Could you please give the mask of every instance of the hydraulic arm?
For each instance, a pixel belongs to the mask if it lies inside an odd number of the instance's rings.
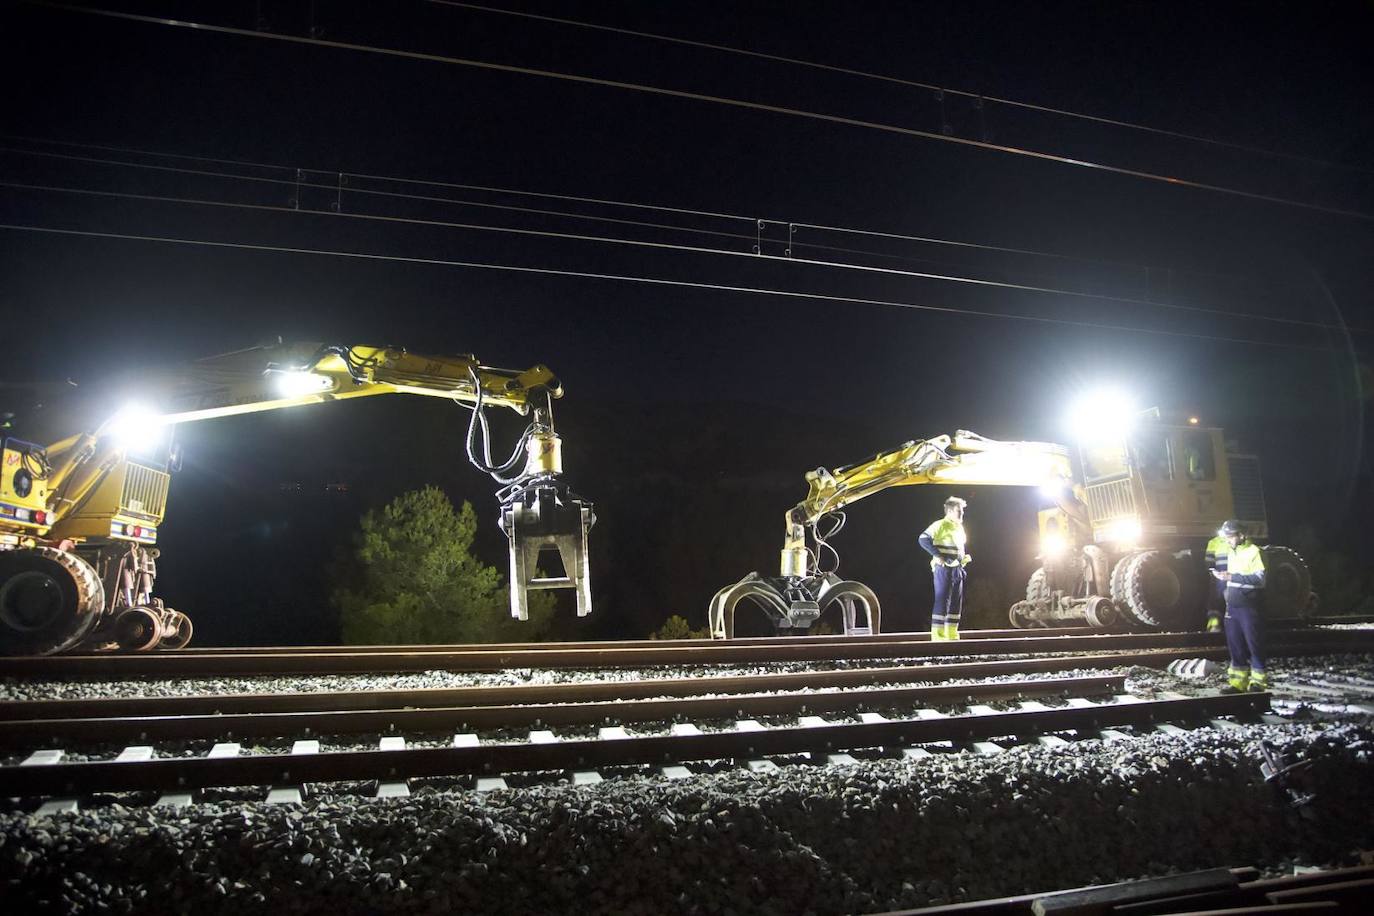
[[[833,470],[821,467],[807,473],[808,496],[787,512],[779,576],[766,578],[755,572],[717,593],[710,604],[709,621],[714,638],[733,637],[735,606],[746,597],[765,610],[778,630],[807,631],[831,602],[840,604],[846,634],[857,635],[879,631],[880,609],[876,595],[864,584],[838,578],[838,553],[829,541],[844,526],[844,506],[892,487],[928,484],[1041,486],[1059,493],[1075,514],[1071,466],[1067,449],[1054,443],[997,441],[961,429],[953,435],[909,442],[857,464]],[[865,610],[865,624],[858,624],[858,609]],[[823,565],[827,555],[834,561],[828,568]]]
[[[484,367],[473,355],[426,356],[393,347],[272,344],[213,357],[172,369],[145,371],[100,387],[89,397],[61,400],[37,412],[35,428],[47,446],[6,438],[4,476],[0,486],[0,651],[14,653],[57,652],[82,644],[115,644],[128,649],[178,648],[190,641],[190,621],[152,596],[158,527],[163,521],[169,476],[180,462],[170,434],[175,425],[235,415],[384,394],[414,394],[449,399],[469,408],[467,458],[499,483],[500,523],[510,545],[511,615],[526,620],[528,589],[573,588],[579,617],[591,611],[586,539],[594,520],[591,504],[572,494],[562,476],[561,443],[553,424],[552,401],[563,394],[557,378],[543,365],[520,371]],[[508,408],[531,419],[510,457],[492,460],[486,406]],[[538,555],[545,547],[558,550],[565,572],[561,577],[538,577]]]

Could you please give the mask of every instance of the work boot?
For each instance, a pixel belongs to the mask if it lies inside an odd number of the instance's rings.
[[[1270,682],[1266,672],[1259,670],[1254,670],[1251,675],[1248,687],[1249,692],[1265,692],[1269,690],[1270,686]]]
[[[1228,693],[1245,693],[1250,685],[1250,669],[1232,666],[1228,670],[1228,686],[1222,690]]]
[[[931,642],[946,640],[945,629],[944,625],[931,625]]]
[[[1211,633],[1218,633],[1223,632],[1223,625],[1221,619],[1217,617],[1209,617],[1206,624],[1206,632]]]
[[[945,628],[945,640],[959,640],[958,624],[948,624]]]

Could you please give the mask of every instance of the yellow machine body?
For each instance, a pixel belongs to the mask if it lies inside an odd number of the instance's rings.
[[[561,443],[552,426],[552,401],[564,393],[556,376],[542,364],[517,371],[484,366],[473,355],[429,356],[391,347],[275,343],[165,368],[145,369],[45,399],[29,419],[47,430],[41,446],[6,438],[0,479],[0,653],[45,654],[84,645],[115,644],[124,649],[181,648],[191,639],[190,621],[155,597],[158,530],[166,514],[170,472],[176,470],[170,431],[178,424],[376,395],[407,394],[442,398],[472,409],[470,435],[488,435],[483,408],[495,405],[530,417],[523,464],[491,466],[468,453],[471,461],[502,484],[500,523],[511,545],[511,616],[526,619],[528,589],[575,589],[579,617],[592,609],[586,535],[595,520],[590,503],[571,493],[561,475]],[[567,575],[547,578],[538,574],[539,552],[546,547],[559,549]]]
[[[164,518],[170,476],[164,469],[127,459],[116,464],[79,508],[59,521],[50,532],[52,537],[77,539],[106,538],[149,545],[156,544],[157,530]]]
[[[16,545],[25,537],[45,535],[52,523],[47,511],[48,491],[45,469],[37,457],[42,451],[35,445],[6,438],[0,457],[0,545]]]

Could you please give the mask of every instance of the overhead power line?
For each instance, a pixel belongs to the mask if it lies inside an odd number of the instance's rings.
[[[266,32],[208,23],[160,17],[39,0],[21,0],[31,5],[88,15],[247,38],[381,55],[395,58],[473,68],[623,90],[794,117],[977,148],[1187,188],[1363,220],[1374,220],[1374,214],[1334,207],[1060,155],[1030,149],[861,119],[704,93],[459,57],[312,37]]]
[[[343,171],[331,168],[289,166],[251,161],[174,153],[109,145],[13,135],[0,135],[0,141],[34,143],[56,146],[275,171],[290,174],[300,171],[341,176],[346,180],[359,179],[415,186],[520,196],[744,222],[752,225],[759,218],[755,216],[612,199],[533,191],[504,187]],[[1197,268],[1182,268],[1115,259],[1093,257],[1017,247],[808,222],[799,220],[772,218],[768,222],[821,231],[1031,257],[1144,271],[1154,271],[1242,280],[1249,279],[1234,274]],[[182,168],[155,164],[77,156],[46,151],[11,149],[15,153],[98,163],[214,177],[228,177],[279,184],[329,188],[321,184],[305,183],[294,177],[276,178]],[[484,206],[478,203],[451,198],[411,195],[417,199]],[[615,218],[549,211],[578,218],[615,222]],[[713,234],[712,230],[675,226],[685,231]],[[398,196],[406,195],[372,189],[368,193]],[[349,191],[359,191],[358,186],[350,186]],[[643,226],[662,226],[645,222]],[[864,252],[881,256],[880,252]]]
[[[507,271],[529,274],[636,283],[807,300],[894,307],[961,317],[1010,320],[1042,324],[1279,348],[1333,353],[1336,348],[1276,341],[1154,329],[1042,316],[1002,313],[892,300],[841,296],[809,292],[678,280],[663,278],[482,262],[326,249],[121,233],[19,224],[0,223],[0,230],[23,231],[47,234],[290,254],[326,256],[381,262],[394,262],[436,266]]]
[[[1161,302],[963,276],[812,259],[653,241],[547,230],[387,215],[311,209],[301,210],[288,206],[72,187],[0,180],[0,187],[22,190],[267,212],[325,217],[514,235],[555,240],[619,245],[685,253],[783,263],[953,283],[1039,294],[1048,294],[1123,305],[1131,305],[1329,330],[1358,331],[1363,329],[1340,327],[1320,322]]]
[[[424,0],[432,4],[504,16],[544,22],[697,48],[899,85],[969,99],[981,103],[991,103],[1192,142],[1328,168],[1335,168],[1368,174],[1374,173],[1366,168],[1158,127],[979,93],[862,70],[702,41],[540,14],[494,7],[457,0]]]

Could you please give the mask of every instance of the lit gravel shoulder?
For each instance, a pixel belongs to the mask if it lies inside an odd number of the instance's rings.
[[[489,794],[422,788],[409,799],[379,800],[323,792],[300,806],[272,806],[231,798],[178,810],[108,805],[55,816],[0,815],[0,883],[16,912],[161,911],[216,913],[530,913],[861,913],[1104,882],[1223,864],[1255,864],[1282,871],[1294,865],[1349,864],[1374,845],[1374,733],[1364,727],[1296,724],[1148,735],[1128,742],[1085,741],[1054,748],[1023,746],[995,755],[941,754],[915,761],[883,759],[847,766],[786,766],[774,775],[731,769],[675,781],[627,776],[590,786],[539,784]],[[1259,771],[1261,741],[1314,762],[1308,776],[1316,797],[1303,817]]]

